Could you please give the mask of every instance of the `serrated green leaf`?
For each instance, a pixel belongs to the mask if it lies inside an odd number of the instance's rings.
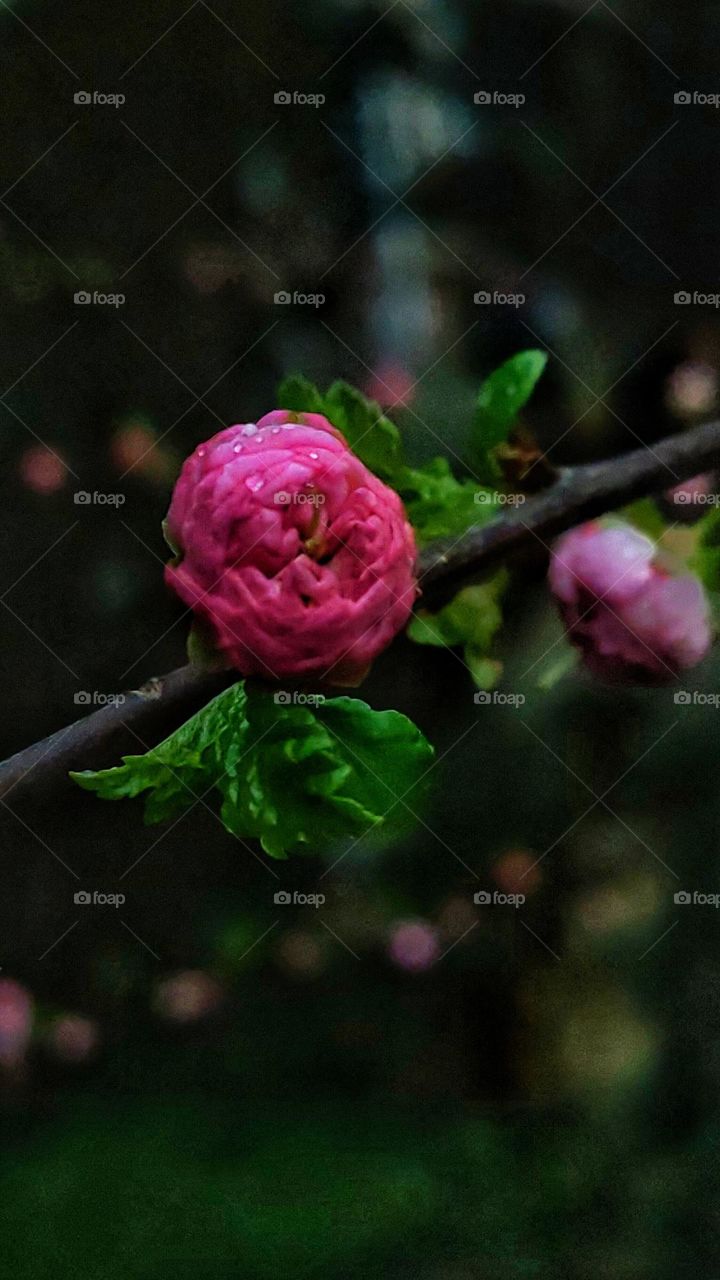
[[[492,457],[493,451],[507,439],[520,411],[528,401],[547,363],[547,352],[531,349],[517,353],[495,370],[484,382],[478,395],[473,435],[476,455],[483,467],[484,475],[492,478],[498,473]]]
[[[381,478],[392,483],[403,463],[401,438],[398,429],[383,413],[379,404],[366,398],[362,393],[345,382],[337,381],[331,385],[324,397],[324,411],[329,420],[342,432],[351,448],[371,470]]]
[[[397,798],[414,787],[431,762],[434,750],[414,724],[396,711],[375,712],[361,700],[344,697],[328,700],[318,705],[276,703],[270,692],[238,682],[213,700],[161,744],[143,756],[126,756],[118,768],[70,774],[80,786],[108,800],[135,796],[147,790],[145,821],[159,822],[174,818],[214,788],[221,798],[220,815],[229,832],[240,838],[257,838],[270,856],[283,859],[290,851],[325,852],[347,836],[357,836],[397,815]]]

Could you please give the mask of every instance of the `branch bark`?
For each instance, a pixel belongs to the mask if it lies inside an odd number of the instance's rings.
[[[519,507],[510,507],[483,526],[472,528],[458,539],[438,540],[424,548],[419,561],[423,607],[433,603],[470,578],[483,573],[529,543],[545,542],[575,525],[685,480],[699,473],[720,466],[720,420],[677,434],[657,443],[608,460],[562,469],[549,487]],[[69,786],[68,770],[115,764],[122,753],[139,753],[170,732],[231,682],[232,673],[211,673],[187,665],[124,695],[122,701],[101,709],[16,754],[0,765],[0,804],[29,795],[36,800],[64,783]]]

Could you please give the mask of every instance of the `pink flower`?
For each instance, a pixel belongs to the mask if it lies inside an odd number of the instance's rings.
[[[323,416],[277,410],[255,423],[230,426],[196,449],[184,465],[168,512],[168,537],[178,556],[166,568],[166,581],[198,617],[227,664],[246,674],[268,678],[328,676],[337,683],[358,683],[373,659],[406,623],[416,594],[414,537],[399,497],[366,468],[336,429]]]
[[[436,932],[429,924],[419,920],[398,922],[393,928],[388,948],[389,956],[396,965],[411,972],[419,973],[431,967],[440,955]]]
[[[557,542],[550,565],[549,582],[556,597],[571,640],[581,649],[587,666],[604,679],[654,683],[668,681],[700,662],[710,648],[711,636],[707,602],[700,582],[691,575],[672,577],[654,562],[655,546],[646,536],[627,524],[604,525],[594,520],[568,533]]]
[[[17,1066],[22,1061],[31,1036],[33,1020],[33,1001],[28,991],[13,979],[4,978],[0,980],[0,1066],[11,1067]]]

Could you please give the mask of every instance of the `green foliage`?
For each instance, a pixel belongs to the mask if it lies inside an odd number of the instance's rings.
[[[502,623],[502,614],[499,602],[508,580],[507,572],[501,571],[486,583],[465,588],[458,593],[451,602],[436,614],[421,610],[411,620],[408,630],[410,638],[421,644],[453,647],[463,645],[465,661],[478,688],[489,689],[495,685],[502,670],[501,664],[490,656],[493,641]]]
[[[697,542],[695,551],[689,566],[700,578],[707,590],[713,593],[720,593],[720,509],[712,508],[696,525]]]
[[[148,824],[173,819],[214,789],[222,799],[220,815],[228,831],[239,838],[257,838],[270,857],[285,858],[292,851],[327,852],[337,841],[403,817],[403,806],[396,801],[417,784],[433,758],[433,749],[416,726],[397,711],[376,712],[360,700],[342,696],[315,706],[277,703],[268,691],[246,686],[242,680],[218,696],[162,743],[144,755],[123,757],[123,765],[97,772],[87,771],[71,774],[78,784],[105,799],[133,798],[146,790],[145,817]]]
[[[405,467],[397,477],[395,486],[403,499],[410,520],[420,544],[441,537],[458,537],[473,525],[483,524],[495,513],[496,503],[490,490],[479,489],[475,481],[468,479],[460,481],[453,475],[447,459],[439,456],[420,468]]]
[[[495,479],[500,472],[494,457],[494,450],[505,441],[520,411],[528,401],[547,363],[547,354],[539,350],[530,349],[518,353],[505,362],[485,380],[478,395],[473,437],[477,460],[483,478],[489,481]]]

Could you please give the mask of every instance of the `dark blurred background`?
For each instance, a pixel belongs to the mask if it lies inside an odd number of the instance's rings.
[[[231,838],[203,803],[173,828],[144,828],[135,803],[108,807],[84,794],[3,812],[0,974],[0,1058],[3,1075],[3,1254],[15,1277],[409,1277],[432,1280],[522,1277],[629,1280],[719,1274],[716,1148],[720,1075],[720,945],[713,907],[674,903],[677,891],[717,891],[717,706],[675,705],[672,691],[603,690],[579,674],[543,679],[562,652],[558,625],[538,573],[510,594],[502,643],[505,688],[524,695],[523,705],[476,706],[469,676],[453,654],[399,643],[377,663],[362,696],[412,715],[438,748],[434,799],[410,839],[380,855],[358,844],[343,858],[272,864]],[[162,520],[182,457],[221,426],[271,410],[280,378],[297,370],[325,385],[340,376],[390,405],[413,457],[463,456],[478,383],[498,362],[525,346],[547,347],[552,359],[526,419],[555,462],[597,457],[636,447],[715,411],[720,367],[717,107],[699,97],[717,92],[717,4],[630,0],[321,2],[61,4],[0,2],[3,92],[0,216],[0,440],[2,757],[72,721],[83,707],[183,663],[187,621],[162,586]],[[478,889],[525,893],[523,908],[472,903]],[[326,895],[321,908],[274,905],[278,889]],[[74,904],[78,890],[126,894],[122,907]],[[717,689],[717,664],[710,659],[691,688]]]

